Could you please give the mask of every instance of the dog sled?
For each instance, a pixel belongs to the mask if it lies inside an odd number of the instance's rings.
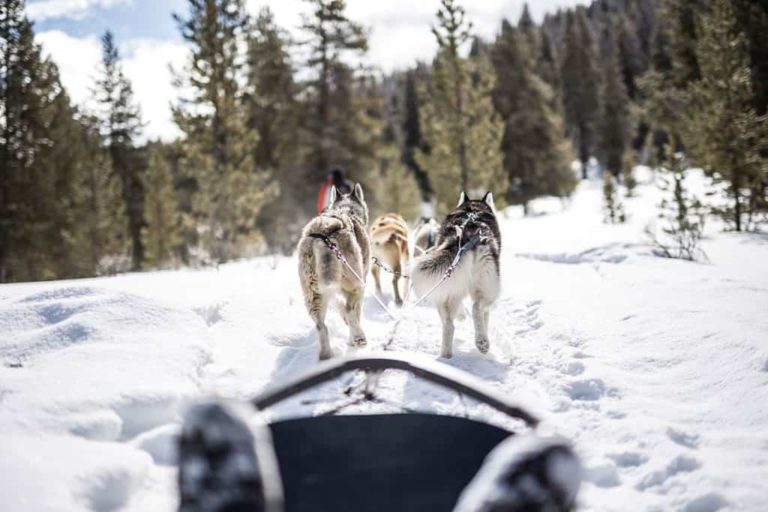
[[[440,512],[565,511],[573,508],[580,479],[578,462],[568,443],[560,438],[543,436],[538,418],[473,377],[441,363],[390,354],[373,357],[335,359],[322,364],[296,379],[265,392],[251,401],[246,409],[213,401],[192,407],[186,417],[179,447],[180,512],[318,512],[427,511]],[[405,372],[498,411],[516,427],[504,428],[474,419],[402,409],[403,413],[341,414],[350,404],[377,403],[376,383],[383,372]],[[265,422],[265,411],[331,381],[338,381],[347,376],[357,377],[358,385],[347,387],[339,397],[339,405],[320,415]]]

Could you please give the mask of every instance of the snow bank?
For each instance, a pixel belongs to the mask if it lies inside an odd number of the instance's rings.
[[[135,295],[70,282],[63,286],[39,285],[6,287],[0,309],[0,422],[3,500],[11,500],[2,510],[118,510],[141,491],[153,468],[153,456],[159,463],[170,464],[156,443],[146,441],[146,432],[177,421],[185,404],[200,394],[202,370],[211,358],[205,323],[193,312],[181,311]],[[122,443],[138,436],[143,442]]]

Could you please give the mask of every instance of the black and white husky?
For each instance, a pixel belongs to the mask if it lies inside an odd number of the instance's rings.
[[[463,300],[468,294],[473,300],[472,314],[475,328],[475,343],[480,353],[486,353],[489,348],[488,329],[489,309],[500,293],[500,265],[499,261],[501,246],[500,232],[496,218],[493,197],[489,191],[482,200],[470,200],[466,193],[462,192],[457,206],[442,223],[433,250],[415,259],[411,274],[415,293],[419,298],[430,292],[444,276],[460,251],[462,252],[458,264],[450,277],[434,289],[428,299],[437,309],[443,324],[441,357],[450,358],[453,352],[454,320],[461,310]]]

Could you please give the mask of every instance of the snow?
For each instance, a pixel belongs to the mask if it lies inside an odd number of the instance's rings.
[[[523,218],[518,207],[502,212],[502,294],[491,313],[489,355],[476,352],[470,318],[457,322],[455,356],[443,362],[474,374],[545,419],[560,434],[572,440],[585,468],[579,500],[581,510],[680,510],[696,512],[763,509],[768,495],[768,288],[768,236],[724,232],[714,220],[708,223],[703,247],[711,262],[697,263],[656,257],[643,232],[659,200],[651,172],[644,170],[637,196],[627,200],[628,224],[602,224],[600,182],[583,182],[570,202],[544,199],[533,204],[535,215]],[[223,265],[217,269],[133,273],[107,278],[0,286],[0,510],[162,511],[175,509],[175,444],[182,415],[190,403],[215,393],[241,400],[316,365],[317,345],[314,330],[304,310],[294,258],[266,257]],[[495,412],[413,379],[395,375],[382,377],[382,396],[412,408],[450,414],[465,414],[503,424]],[[440,324],[437,312],[427,306],[404,310],[394,333],[392,349],[439,358]],[[346,347],[346,326],[335,312],[328,318],[335,354],[374,353],[393,335],[393,323],[370,296],[365,301],[364,325],[370,346],[357,350]],[[276,408],[271,417],[317,413],[330,408],[338,386],[327,385],[308,396]],[[701,178],[692,173],[694,185],[701,186]]]

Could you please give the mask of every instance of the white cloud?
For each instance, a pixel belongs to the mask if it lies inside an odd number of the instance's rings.
[[[167,41],[147,40],[133,40],[126,45],[128,57],[124,61],[124,68],[126,75],[132,82],[136,97],[141,106],[143,117],[147,123],[145,134],[148,139],[160,138],[167,141],[177,137],[181,134],[171,116],[170,104],[178,95],[178,91],[173,85],[169,64],[180,70],[186,62],[189,48],[180,43]]]
[[[179,131],[171,117],[170,102],[177,97],[177,91],[173,86],[169,64],[173,64],[176,68],[180,68],[186,60],[188,49],[180,43],[154,40],[130,40],[122,48],[124,72],[132,83],[136,100],[141,107],[142,117],[146,124],[144,131],[146,138],[169,140],[178,137]],[[76,38],[56,30],[39,33],[36,38],[42,45],[44,52],[52,58],[59,68],[62,81],[74,103],[94,112],[96,107],[92,98],[92,89],[101,56],[101,43],[97,37]]]
[[[57,29],[36,34],[36,39],[42,46],[44,53],[52,58],[59,68],[61,79],[74,103],[88,107],[94,108],[90,103],[91,91],[100,57],[100,42],[97,37],[75,38]]]
[[[440,0],[390,0],[377,2],[369,0],[347,0],[347,11],[350,18],[364,25],[369,31],[369,45],[368,62],[388,70],[407,68],[419,60],[428,61],[435,55],[436,43],[430,29],[435,20],[435,15],[440,5]],[[503,17],[515,22],[520,16],[525,0],[467,0],[463,2],[467,12],[467,19],[473,23],[473,33],[485,38],[493,38],[498,31]],[[302,35],[299,28],[302,13],[308,12],[309,4],[300,0],[246,0],[247,9],[255,15],[262,6],[270,6],[279,25],[288,29],[295,38],[301,39]],[[584,3],[588,0],[537,0],[528,2],[533,18],[540,21],[546,13]]]
[[[122,3],[131,3],[133,0],[36,0],[28,3],[26,9],[28,16],[32,19],[38,21],[55,18],[65,18],[80,19],[87,16],[89,10],[94,7],[100,7],[105,8]]]
[[[420,60],[429,61],[435,53],[436,45],[430,30],[440,0],[389,0],[385,2],[373,2],[369,0],[348,0],[348,15],[369,28],[369,51],[366,62],[388,70],[405,68]],[[131,81],[146,124],[145,133],[147,138],[174,139],[180,132],[172,120],[169,104],[179,96],[172,84],[172,77],[167,65],[172,63],[178,70],[186,63],[187,49],[181,42],[144,39],[133,39],[121,44],[125,72]],[[88,109],[93,109],[91,90],[100,57],[100,40],[97,36],[73,37],[57,29],[39,33],[37,39],[59,67],[63,82],[74,102]],[[503,17],[516,21],[522,9],[523,0],[466,1],[468,17],[473,23],[476,34],[489,38],[495,34]],[[31,17],[38,19],[53,17],[84,15],[89,7],[110,5],[131,0],[38,0],[29,4],[27,8]],[[247,0],[248,11],[255,14],[261,6],[268,5],[272,8],[278,24],[300,39],[301,12],[307,12],[308,4],[300,0]],[[584,2],[586,0],[539,0],[529,3],[534,17],[540,20],[546,12]]]

